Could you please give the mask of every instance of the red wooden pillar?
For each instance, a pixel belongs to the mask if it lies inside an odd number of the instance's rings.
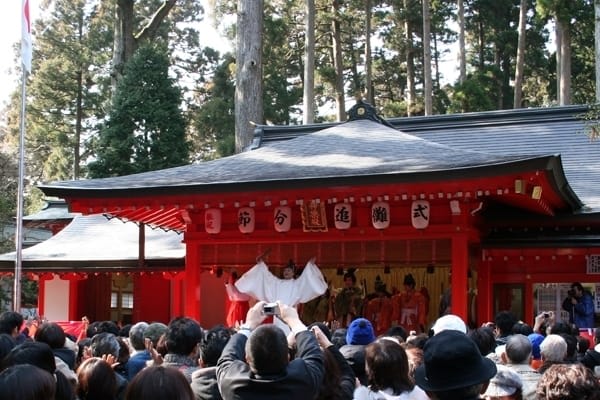
[[[452,313],[461,317],[464,321],[468,321],[468,308],[467,304],[468,298],[468,263],[469,259],[468,254],[468,239],[466,233],[458,232],[452,236],[451,241],[452,261],[451,268],[452,272],[451,279]]]
[[[181,273],[176,276],[170,280],[171,286],[171,300],[170,317],[171,319],[175,317],[184,315],[184,297],[183,285],[185,273]]]
[[[43,278],[43,274],[42,273],[39,277],[38,282],[38,315],[44,315],[44,310],[45,306],[44,302],[46,290],[46,279]]]
[[[200,262],[199,247],[194,243],[188,243],[186,245],[186,259],[185,274],[186,278],[183,286],[184,294],[184,307],[183,311],[185,316],[196,319],[199,321],[201,320],[200,303],[201,282],[200,269]]]
[[[45,295],[45,284],[46,280],[51,279],[53,275],[51,274],[40,274],[38,280],[38,315],[40,316],[44,316],[45,314],[45,301],[44,303]]]
[[[81,279],[76,280],[69,280],[69,305],[68,316],[69,320],[74,321],[80,320],[84,316],[78,308],[79,302],[75,300],[78,299],[78,290],[81,282],[85,280]]]

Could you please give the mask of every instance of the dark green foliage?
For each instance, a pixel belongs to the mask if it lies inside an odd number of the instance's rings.
[[[478,73],[467,77],[466,81],[462,84],[456,84],[453,89],[452,100],[448,108],[448,113],[461,113],[481,111],[488,111],[494,109],[494,96],[493,91],[496,80],[488,73]]]
[[[17,155],[13,154],[0,152],[0,214],[0,223],[5,224],[13,224],[17,205],[18,175]],[[0,252],[3,253],[10,251],[14,251],[15,247],[14,240],[14,236],[1,235],[0,238]]]
[[[112,33],[104,28],[111,23],[112,13],[100,4],[86,8],[83,0],[61,0],[53,2],[41,20],[34,22],[37,32],[34,49],[32,74],[27,89],[27,173],[34,181],[79,178],[83,138],[91,134],[92,125],[86,122],[102,114],[102,104],[108,94],[107,76],[103,73],[112,44]],[[19,126],[10,124],[11,134],[18,138]],[[11,107],[21,108],[16,98],[11,103]]]
[[[263,50],[263,64],[264,90],[263,99],[265,120],[275,124],[286,124],[297,122],[300,109],[299,105],[302,101],[303,90],[301,83],[301,79],[303,72],[303,45],[300,41],[300,34],[294,20],[297,15],[297,8],[292,6],[293,2],[284,2],[280,6],[266,5],[263,36],[265,43]],[[295,119],[291,116],[296,113]]]
[[[98,139],[94,144],[96,160],[89,164],[89,176],[93,178],[123,175],[183,165],[189,163],[189,144],[186,139],[184,118],[180,109],[181,94],[173,79],[169,77],[169,62],[165,48],[159,45],[151,44],[140,47],[129,62],[125,65],[124,76],[117,89],[108,119],[101,129]]]
[[[201,106],[195,108],[191,113],[193,130],[196,132],[194,136],[194,147],[197,153],[194,158],[207,160],[233,154],[235,150],[234,119],[234,70],[235,62],[232,54],[226,54],[221,62],[212,72],[212,81],[204,84],[199,87]],[[204,53],[215,63],[219,60],[219,54],[211,49],[205,49]]]

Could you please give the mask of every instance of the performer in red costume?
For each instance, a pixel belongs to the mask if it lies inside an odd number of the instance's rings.
[[[377,276],[375,282],[375,297],[368,302],[366,306],[365,317],[370,320],[374,328],[376,336],[386,333],[391,326],[392,314],[393,308],[389,293],[387,293],[386,284],[381,280],[380,276]]]
[[[414,331],[417,333],[423,333],[425,328],[426,320],[426,300],[422,293],[415,290],[416,282],[411,273],[404,277],[404,291],[392,297],[393,310],[392,317],[392,321],[394,321],[408,332]]]
[[[238,279],[237,274],[234,270],[230,275],[228,280],[225,284],[226,290],[229,300],[229,304],[227,313],[226,322],[228,327],[237,327],[245,320],[249,307],[249,301],[252,297],[239,291],[235,285],[235,281]]]

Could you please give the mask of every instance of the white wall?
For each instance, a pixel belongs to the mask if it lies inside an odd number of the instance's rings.
[[[60,279],[56,274],[53,279],[45,281],[45,289],[43,303],[44,301],[44,314],[42,317],[50,321],[67,321],[69,313],[69,281]]]

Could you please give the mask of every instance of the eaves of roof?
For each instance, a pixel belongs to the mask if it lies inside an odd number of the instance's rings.
[[[25,270],[85,270],[108,269],[117,271],[122,270],[140,270],[140,268],[165,267],[175,268],[183,267],[185,258],[185,247],[180,236],[175,232],[165,232],[144,227],[144,258],[140,264],[140,234],[138,225],[131,223],[124,223],[116,219],[109,220],[101,214],[85,216],[78,216],[61,231],[47,240],[36,245],[22,250],[22,265]],[[12,252],[0,255],[0,270],[14,270],[16,253]]]
[[[404,172],[363,175],[257,181],[250,181],[235,183],[184,185],[176,186],[156,186],[129,188],[112,188],[108,187],[98,188],[47,188],[43,191],[48,195],[70,198],[87,199],[101,199],[139,197],[152,198],[156,200],[158,196],[167,196],[171,198],[178,195],[189,197],[195,195],[213,196],[217,194],[240,193],[248,193],[273,190],[295,190],[344,187],[354,187],[391,184],[397,185],[410,184],[445,183],[454,183],[458,181],[479,180],[529,172],[549,171],[549,182],[561,195],[571,212],[579,209],[582,204],[580,200],[570,188],[563,175],[559,156],[543,156],[539,157],[511,160],[503,162],[458,168],[423,171],[408,173]],[[179,216],[178,208],[174,207],[172,211]]]
[[[386,122],[394,128],[403,132],[421,136],[419,132],[438,132],[442,131],[451,132],[457,129],[469,129],[475,132],[484,127],[492,127],[499,128],[503,126],[524,125],[532,124],[537,125],[549,123],[579,121],[581,124],[581,115],[588,111],[589,107],[585,105],[572,105],[568,106],[515,109],[425,116],[416,116],[396,118],[387,118]],[[343,124],[343,122],[332,122],[301,125],[256,125],[251,149],[267,146],[273,143],[292,139]]]
[[[568,184],[561,177],[560,158],[554,155],[491,155],[484,152],[456,149],[448,145],[436,143],[404,133],[370,120],[355,120],[298,138],[224,158],[202,163],[133,175],[101,179],[55,182],[39,186],[46,195],[65,198],[126,197],[145,195],[159,195],[249,192],[262,190],[313,187],[328,187],[383,183],[434,182],[492,176],[527,170],[549,170],[553,175],[558,189],[568,191]],[[577,209],[580,204],[574,193],[567,193],[565,197],[572,208]]]
[[[387,119],[388,123],[397,129],[436,143],[444,144],[458,149],[482,152],[495,155],[528,156],[533,152],[540,154],[560,154],[565,175],[570,187],[584,203],[583,213],[600,211],[600,161],[600,141],[592,141],[584,134],[585,122],[582,115],[590,110],[588,106],[580,105],[553,107],[505,110],[446,115],[423,116]],[[309,134],[315,130],[322,129],[320,124],[300,126],[258,126],[255,131],[253,147],[268,147],[279,141],[289,140]],[[334,123],[323,126],[331,127],[337,125]]]

